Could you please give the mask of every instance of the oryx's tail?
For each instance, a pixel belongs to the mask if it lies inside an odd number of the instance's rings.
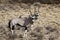
[[[11,20],[9,20],[8,25],[9,29],[11,29]]]

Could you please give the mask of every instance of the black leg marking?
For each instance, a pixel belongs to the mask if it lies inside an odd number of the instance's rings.
[[[13,24],[12,29],[13,31],[15,26]]]
[[[21,25],[17,23],[16,25],[20,26],[20,27],[24,27],[25,29],[26,31],[27,29],[27,27],[26,26],[22,26]]]
[[[22,26],[21,25],[17,23],[16,25],[18,26]]]
[[[25,26],[20,26],[22,27],[26,28],[24,29],[27,30],[27,27]]]
[[[25,30],[27,30],[27,27],[25,27]]]

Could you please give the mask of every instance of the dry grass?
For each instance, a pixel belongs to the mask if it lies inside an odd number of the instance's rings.
[[[14,40],[26,40],[24,39],[31,40],[60,40],[60,3],[59,5],[55,5],[51,4],[53,5],[43,4],[39,4],[39,13],[38,20],[35,21],[33,25],[34,25],[33,28],[33,30],[30,30],[27,34],[28,36],[24,38],[23,36],[24,32],[25,31],[15,30],[15,32],[14,37],[13,35]],[[12,40],[10,32],[8,28],[7,27],[8,22],[11,18],[12,19],[19,17],[21,15],[29,14],[29,9],[32,11],[32,15],[34,12],[34,7],[36,6],[30,5],[31,8],[29,8],[30,7],[26,4],[22,3],[20,4],[15,4],[17,5],[13,4],[15,5],[11,4],[0,4],[0,24],[2,28],[0,30],[0,39],[3,40]],[[37,5],[37,7],[38,7],[38,6]],[[48,28],[47,29],[47,27],[48,27]],[[49,27],[50,27],[50,28],[49,29]]]

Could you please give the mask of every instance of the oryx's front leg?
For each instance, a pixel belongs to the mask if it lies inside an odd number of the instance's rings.
[[[25,30],[23,37],[27,37],[27,30]]]

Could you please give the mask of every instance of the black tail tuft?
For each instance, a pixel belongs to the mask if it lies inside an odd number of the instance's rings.
[[[11,20],[9,20],[8,25],[9,30],[11,25]]]

